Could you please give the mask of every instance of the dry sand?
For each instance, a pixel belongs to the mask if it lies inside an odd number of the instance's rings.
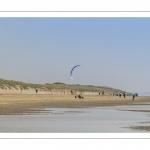
[[[66,108],[93,107],[109,106],[126,105],[133,105],[140,102],[150,102],[150,97],[136,97],[134,101],[132,101],[132,97],[128,96],[130,97],[123,98],[123,97],[120,98],[116,96],[102,96],[96,95],[98,96],[92,95],[93,96],[84,95],[84,99],[75,99],[74,95],[62,95],[34,94],[1,94],[0,97],[0,115],[7,115],[29,113],[33,113],[40,112],[40,109],[47,108]],[[35,109],[36,107],[36,111]]]

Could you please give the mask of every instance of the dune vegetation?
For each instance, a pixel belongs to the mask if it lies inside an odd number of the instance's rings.
[[[10,80],[0,79],[0,90],[16,90],[20,91],[24,90],[27,91],[32,89],[34,92],[37,88],[39,92],[40,91],[48,92],[53,91],[64,91],[64,90],[68,91],[72,90],[78,92],[100,92],[105,91],[105,95],[106,93],[108,94],[117,93],[121,92],[121,93],[125,92],[129,95],[131,95],[132,94],[125,91],[108,87],[102,86],[86,85],[72,84],[66,84],[58,82],[50,84],[51,83],[39,84],[25,83],[20,81],[16,81]]]

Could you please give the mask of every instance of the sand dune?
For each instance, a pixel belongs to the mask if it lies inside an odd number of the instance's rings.
[[[0,94],[36,94],[36,90],[31,88],[28,88],[28,90],[19,90],[21,89],[17,90],[16,89],[11,87],[11,89],[0,89]],[[66,89],[62,90],[56,89],[48,90],[50,91],[46,90],[38,89],[38,94],[44,94],[44,95],[48,94],[53,95],[71,95],[71,94],[70,90]],[[74,95],[79,94],[83,93],[81,94],[83,95],[98,95],[98,92],[89,92],[85,91],[85,92],[74,91]],[[109,95],[113,93],[111,93],[106,91],[105,94],[105,95]]]

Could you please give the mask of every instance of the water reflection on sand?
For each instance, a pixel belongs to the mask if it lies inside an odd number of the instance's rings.
[[[87,108],[49,108],[45,109],[38,114],[34,115],[33,114],[27,115],[29,114],[19,115],[1,115],[0,118],[0,132],[7,132],[11,133],[11,132],[15,133],[19,132],[20,133],[24,132],[27,133],[62,133],[123,133],[128,132],[126,133],[139,132],[147,132],[145,131],[139,131],[130,129],[129,127],[142,124],[140,123],[143,122],[149,122],[149,117],[148,112],[143,112],[125,111],[128,110],[150,110],[150,105],[135,105],[131,106],[121,106],[109,107]]]

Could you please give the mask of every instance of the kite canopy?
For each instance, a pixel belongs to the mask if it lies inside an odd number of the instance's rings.
[[[73,79],[72,74],[74,69],[79,66],[81,65],[77,65],[75,66],[71,69],[70,76],[73,81]]]

